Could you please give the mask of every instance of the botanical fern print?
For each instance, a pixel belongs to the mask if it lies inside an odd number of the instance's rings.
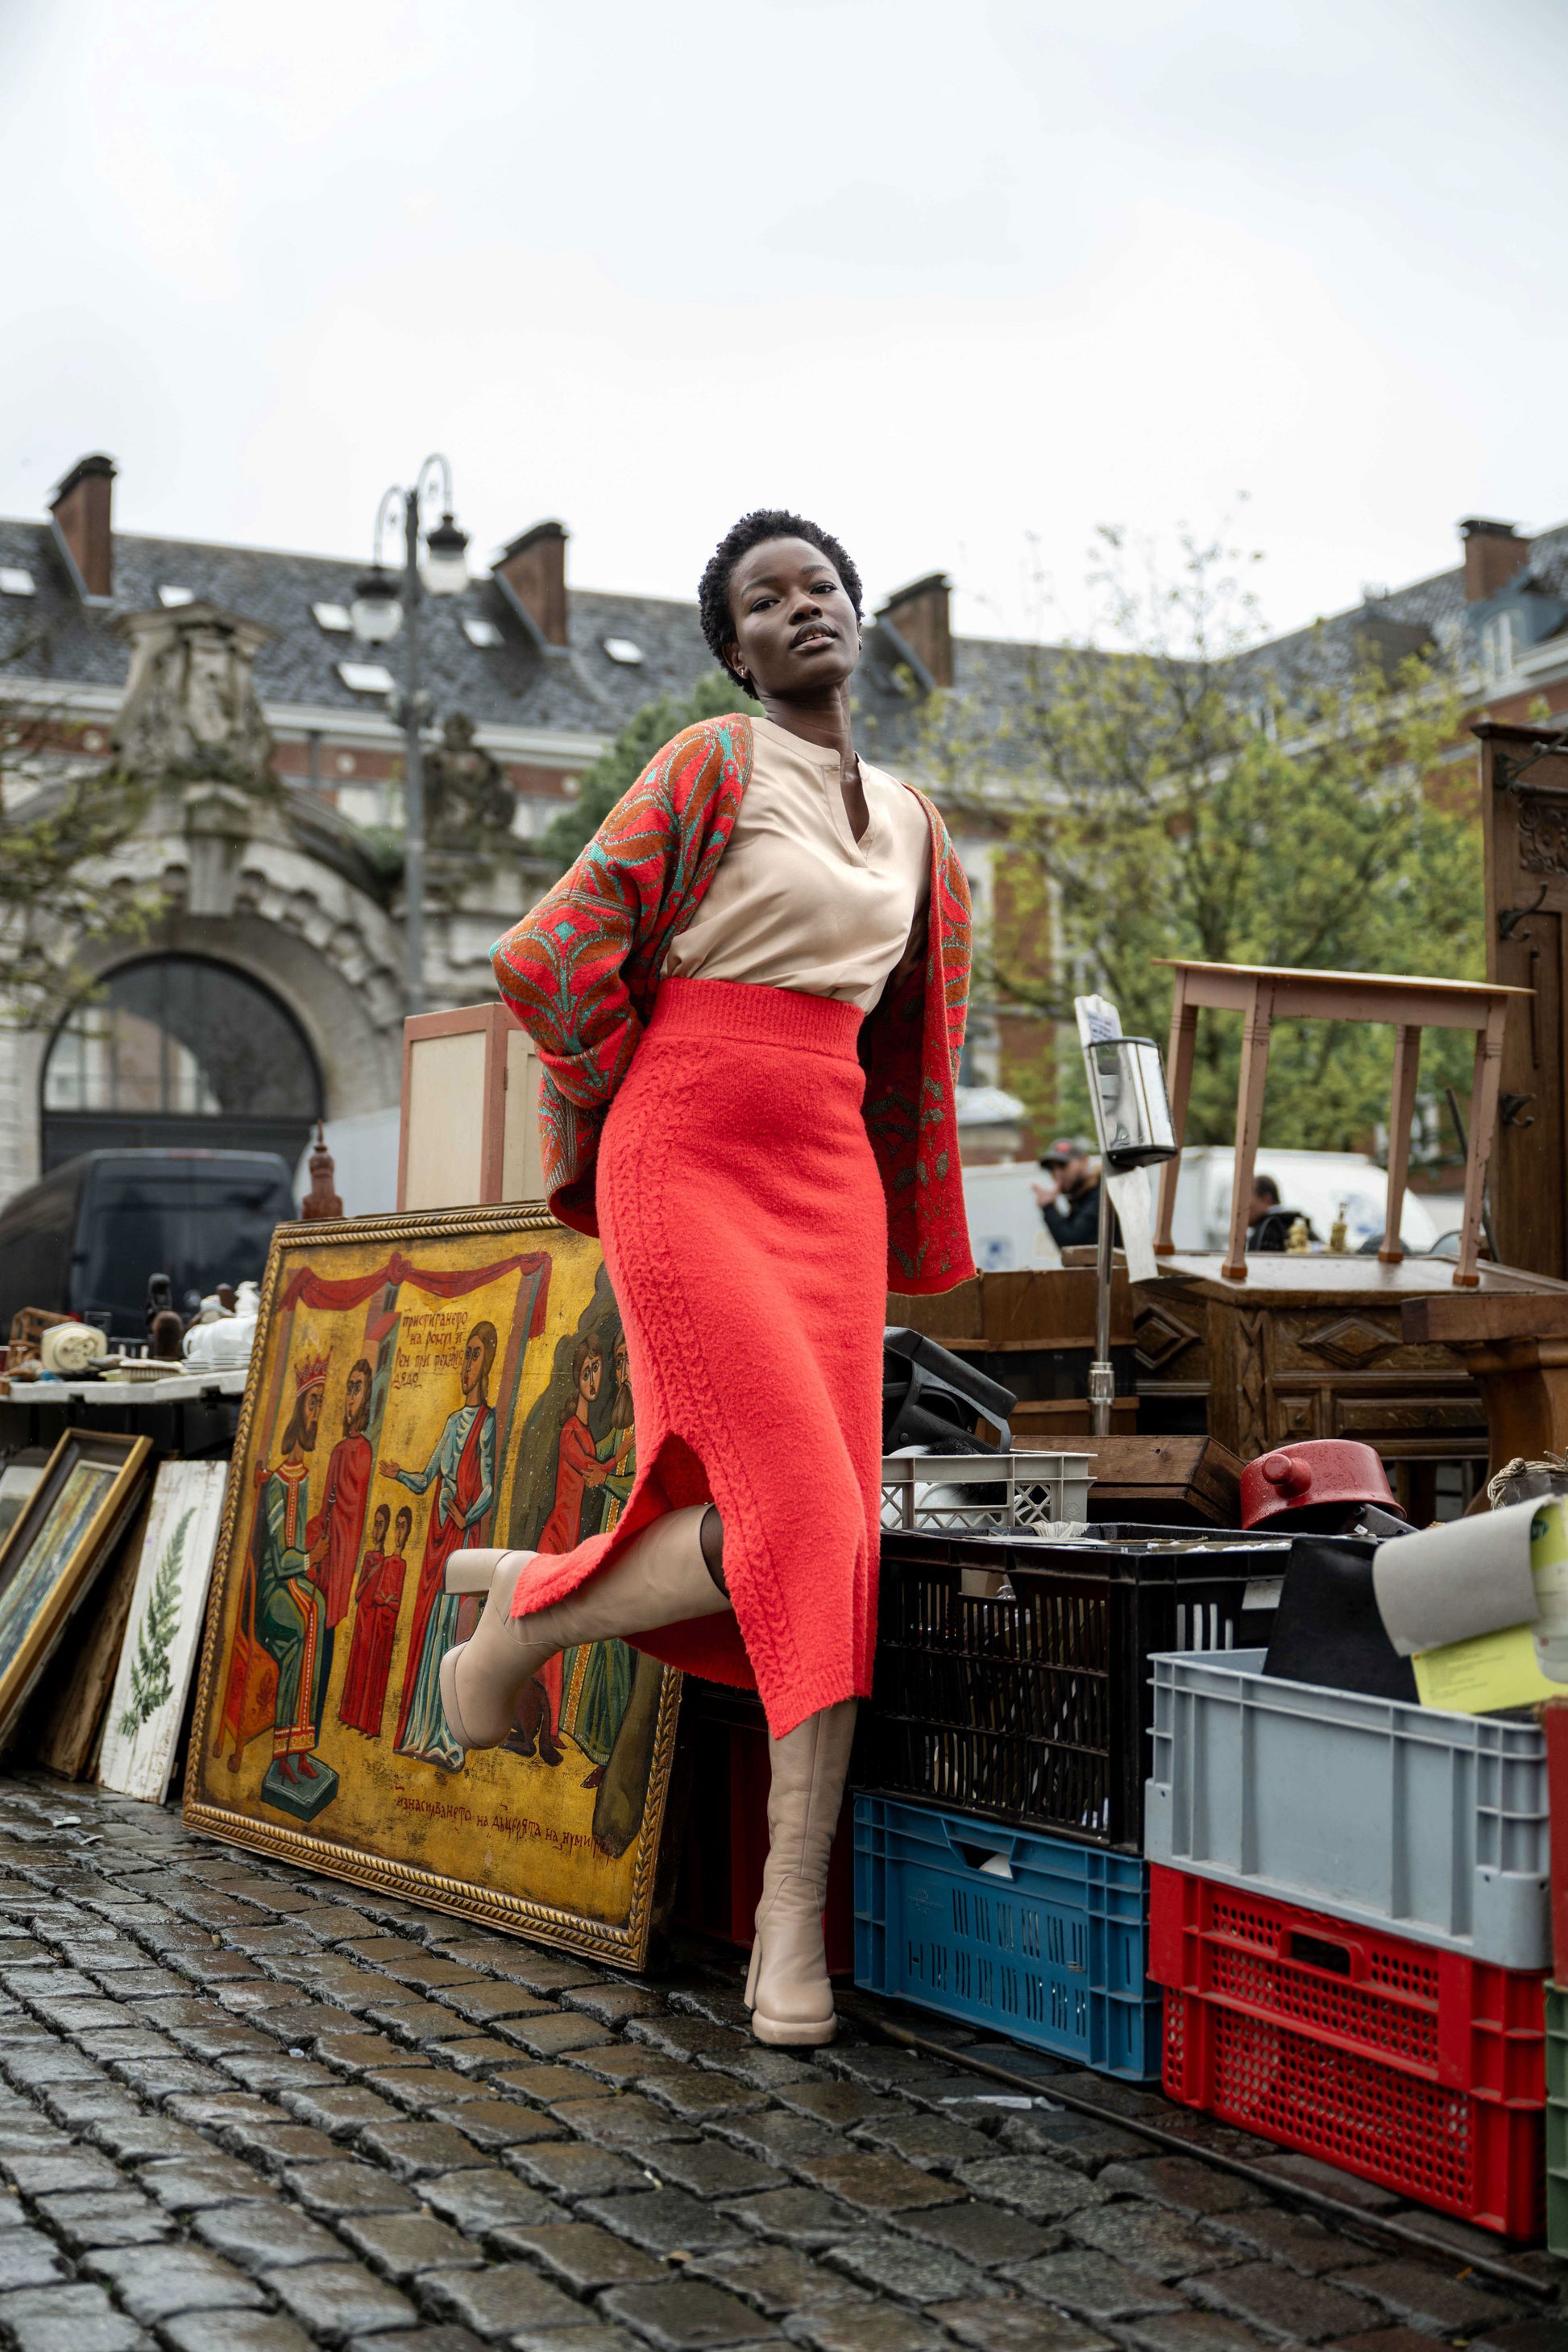
[[[576,1231],[595,1234],[595,1170],[605,1117],[647,1026],[668,944],[692,919],[729,842],[752,770],[752,733],[749,718],[726,714],[685,730],[658,752],[565,875],[491,951],[500,994],[535,1043],[542,1067],[539,1124],[546,1188],[556,1213]],[[931,910],[926,965],[880,1003],[862,1026],[859,1055],[867,1070],[866,1122],[888,1197],[889,1286],[910,1292],[944,1290],[973,1275],[963,1196],[953,1092],[963,1035],[970,979],[970,901],[966,878],[938,811],[920,793],[931,832]]]
[[[182,1577],[187,1536],[195,1514],[194,1507],[187,1509],[175,1527],[157,1569],[140,1628],[136,1652],[132,1664],[130,1698],[119,1719],[121,1735],[131,1739],[174,1695],[169,1652],[179,1623]]]

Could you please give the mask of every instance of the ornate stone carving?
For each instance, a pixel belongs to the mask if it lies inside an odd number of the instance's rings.
[[[271,740],[254,683],[254,662],[273,632],[200,600],[178,608],[132,613],[117,624],[132,648],[130,672],[112,740],[121,763],[130,772],[155,783],[167,778],[208,779],[260,789],[270,788]]]
[[[464,846],[498,848],[509,842],[517,803],[495,758],[475,742],[475,722],[459,711],[445,720],[442,744],[426,755],[425,771],[427,824],[433,842],[444,847]]]

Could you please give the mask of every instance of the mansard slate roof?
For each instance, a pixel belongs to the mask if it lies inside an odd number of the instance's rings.
[[[1268,641],[1238,656],[1236,667],[1242,675],[1273,675],[1288,695],[1291,677],[1320,663],[1351,668],[1368,624],[1387,623],[1411,631],[1408,650],[1415,650],[1422,634],[1445,654],[1456,651],[1466,623],[1492,612],[1501,600],[1534,589],[1568,603],[1568,524],[1542,531],[1530,541],[1530,561],[1496,597],[1480,605],[1467,604],[1463,565],[1392,591],[1368,590],[1360,607]]]
[[[47,523],[0,520],[0,565],[25,568],[37,586],[32,598],[0,594],[0,679],[34,677],[119,689],[126,677],[130,650],[112,625],[117,614],[157,606],[160,587],[177,587],[265,625],[275,634],[257,661],[258,687],[268,704],[364,715],[383,709],[381,697],[355,692],[339,676],[340,661],[383,660],[398,675],[398,647],[364,647],[350,635],[324,631],[311,614],[314,604],[348,605],[365,565],[358,561],[115,532],[113,605],[85,608],[77,596]],[[422,615],[422,672],[438,711],[462,709],[479,724],[607,739],[658,693],[684,694],[712,668],[693,603],[568,588],[569,647],[541,651],[494,579],[482,570],[461,597],[426,601]],[[1370,620],[1452,646],[1467,617],[1463,569],[1457,566],[1239,656],[1239,674],[1275,672],[1288,691],[1290,672],[1327,656],[1349,665]],[[868,618],[856,701],[868,756],[889,766],[909,753],[918,729],[920,701],[885,634]],[[1053,648],[1006,639],[953,638],[954,688],[991,722],[1037,685]],[[1568,601],[1568,525],[1534,538],[1528,570],[1509,589],[1537,588]],[[464,635],[464,619],[491,622],[500,643],[479,648]],[[617,663],[605,649],[612,638],[628,638],[642,653],[640,664]]]

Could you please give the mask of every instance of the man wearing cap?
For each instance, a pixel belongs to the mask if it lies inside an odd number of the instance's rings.
[[[1039,1160],[1049,1182],[1033,1188],[1044,1219],[1059,1249],[1095,1244],[1099,1231],[1100,1181],[1089,1163],[1093,1145],[1081,1137],[1053,1140]]]

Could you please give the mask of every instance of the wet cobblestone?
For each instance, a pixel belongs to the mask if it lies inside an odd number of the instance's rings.
[[[1383,2352],[1473,2339],[1479,2352],[1568,2352],[1567,2272],[1539,2252],[1519,2255],[1517,2292],[1473,2266],[1504,2250],[1481,2231],[1414,2214],[1394,2196],[1166,2105],[1157,2093],[997,2050],[1040,2097],[963,2070],[974,2037],[928,2020],[945,2059],[889,2045],[857,2027],[824,2053],[761,2050],[742,2030],[738,1974],[710,1954],[641,1982],[222,1847],[191,1834],[174,1813],[25,1776],[0,1781],[0,2343],[27,2352],[721,2352],[769,2344],[844,2352],[1259,2352],[1281,2343]],[[1419,2253],[1375,2235],[1378,2217],[1420,2219],[1440,2242]],[[1111,2122],[1047,2105],[1053,2083],[1097,2100]],[[1208,2161],[1209,2153],[1257,2162],[1277,2190]],[[1143,2120],[1184,2140],[1179,2156],[1122,2126]],[[1352,2209],[1337,2221],[1297,2200],[1316,2190]]]

